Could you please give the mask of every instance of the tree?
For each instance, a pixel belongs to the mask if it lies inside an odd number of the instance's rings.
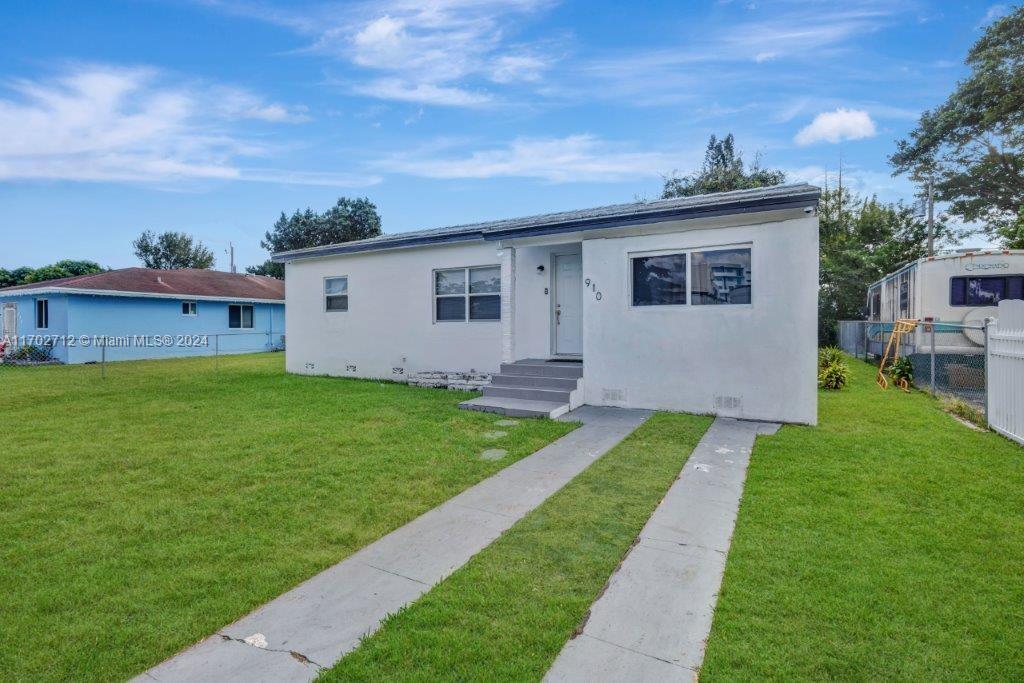
[[[283,212],[261,242],[262,247],[272,253],[283,251],[334,244],[374,237],[382,234],[380,218],[375,205],[366,198],[351,199],[343,197],[338,199],[335,205],[322,214],[308,208],[304,211],[297,210],[289,217]],[[260,265],[247,267],[247,272],[281,278],[285,277],[283,265],[267,261]]]
[[[828,190],[822,192],[818,208],[820,253],[819,288],[819,344],[836,344],[837,320],[862,319],[868,285],[904,264],[925,256],[928,230],[926,222],[904,203],[881,203],[876,197],[859,198],[844,188]],[[936,243],[956,244],[963,234],[939,219],[935,225]]]
[[[1024,248],[1024,88],[1024,7],[1020,7],[992,24],[970,50],[965,62],[972,72],[938,108],[924,113],[907,140],[897,141],[897,151],[889,158],[896,174],[910,174],[917,177],[935,175],[937,199],[950,202],[949,212],[971,222],[982,221],[985,233],[1008,248]]]
[[[68,277],[100,273],[107,270],[95,262],[86,260],[71,260],[65,259],[50,265],[41,267],[32,271],[24,276],[24,283],[39,282]]]
[[[44,266],[37,269],[22,267],[9,271],[0,267],[0,287],[6,287],[45,281],[62,278],[104,272],[108,270],[95,262],[86,260],[62,260],[50,265]]]
[[[662,198],[684,197],[702,194],[754,188],[776,185],[786,182],[784,171],[760,168],[760,157],[756,156],[749,170],[745,169],[742,153],[736,151],[734,147],[734,136],[730,133],[720,141],[713,134],[709,140],[702,168],[696,175],[677,176],[675,172],[664,180]]]
[[[168,270],[188,268],[205,269],[211,268],[215,261],[213,252],[191,236],[181,232],[168,231],[158,235],[150,231],[145,231],[133,243],[135,254],[147,268]]]

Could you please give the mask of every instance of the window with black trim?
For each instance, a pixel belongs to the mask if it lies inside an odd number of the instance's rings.
[[[48,329],[48,299],[36,299],[36,329]]]
[[[197,303],[194,301],[181,301],[181,312],[183,316],[197,316]]]
[[[347,276],[325,278],[324,283],[325,309],[328,312],[343,312],[348,311],[348,280]]]
[[[501,269],[499,265],[438,270],[434,271],[434,314],[436,322],[499,321],[501,317]]]
[[[950,278],[950,306],[993,306],[1003,299],[1024,299],[1024,275],[1011,275],[1009,276],[981,276],[977,277],[963,276]]]
[[[683,305],[687,304],[686,275],[686,253],[676,253],[631,257],[632,295],[632,306]]]
[[[228,306],[228,325],[230,329],[249,329],[253,328],[253,305],[242,305],[232,304]]]

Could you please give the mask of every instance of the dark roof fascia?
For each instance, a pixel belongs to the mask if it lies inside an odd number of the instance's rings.
[[[638,212],[633,215],[606,216],[560,221],[545,225],[499,229],[477,229],[430,235],[415,234],[403,239],[399,233],[392,239],[339,245],[273,254],[272,261],[280,263],[345,254],[481,240],[490,241],[566,233],[606,228],[624,227],[677,220],[715,217],[802,208],[818,202],[820,190],[816,189],[778,197],[754,197],[716,204],[676,207]]]
[[[403,248],[426,246],[446,243],[470,241],[482,241],[484,237],[483,231],[464,232],[439,235],[415,235],[402,239],[399,234],[393,239],[351,244],[341,244],[327,247],[311,249],[308,253],[298,252],[282,252],[271,256],[272,261],[278,263],[284,263],[295,260],[314,258],[344,254],[374,251],[382,251]]]
[[[553,225],[513,229],[487,231],[484,239],[493,240],[540,236],[605,228],[627,227],[637,225],[703,218],[766,212],[807,207],[809,201],[817,202],[818,193],[808,193],[804,195],[765,200],[750,200],[718,205],[713,207],[683,207],[645,213],[630,217],[604,217],[571,221]]]

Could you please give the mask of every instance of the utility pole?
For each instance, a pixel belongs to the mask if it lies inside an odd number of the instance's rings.
[[[230,273],[236,273],[236,269],[234,255],[234,251],[233,242],[229,242],[230,266]]]
[[[929,175],[926,185],[927,191],[927,226],[928,230],[927,243],[927,256],[934,256],[934,202],[933,183],[932,176]]]

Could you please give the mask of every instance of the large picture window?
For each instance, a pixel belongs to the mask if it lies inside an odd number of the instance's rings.
[[[955,277],[950,278],[950,305],[955,306],[994,306],[1004,299],[1024,299],[1024,276],[1018,275],[1011,276]]]
[[[695,305],[751,304],[751,248],[720,249],[691,252],[691,303]]]
[[[325,278],[324,283],[325,310],[329,312],[335,312],[348,311],[348,282],[347,277],[335,277]]]
[[[434,272],[434,314],[436,322],[495,321],[500,320],[501,304],[501,274],[500,265],[440,270]]]
[[[229,320],[228,325],[230,329],[249,329],[253,328],[253,305],[228,305]]]
[[[750,304],[751,300],[751,248],[744,247],[698,250],[677,253],[631,256],[631,297],[633,306]]]
[[[48,329],[48,299],[36,299],[36,327],[39,329]]]
[[[632,257],[632,306],[683,305],[687,304],[686,295],[686,253]]]

